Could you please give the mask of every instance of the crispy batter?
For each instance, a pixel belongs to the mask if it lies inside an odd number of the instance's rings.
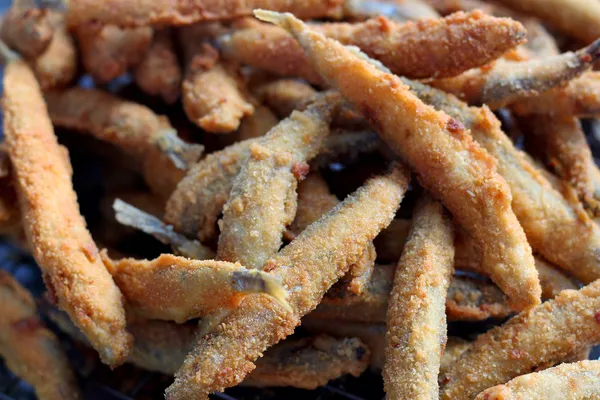
[[[498,17],[506,17],[511,18],[520,22],[524,25],[527,31],[526,36],[527,42],[520,45],[517,49],[518,53],[525,55],[525,59],[555,55],[560,53],[553,36],[545,29],[540,20],[505,7],[497,3],[479,0],[426,0],[429,4],[442,14],[445,15],[460,11],[472,11],[478,9],[486,13]]]
[[[40,86],[44,91],[61,88],[69,85],[75,78],[78,71],[78,67],[77,52],[73,38],[66,28],[63,14],[49,11],[50,15],[49,17],[54,27],[54,33],[48,48],[38,57],[30,63],[39,82]]]
[[[81,57],[85,70],[92,75],[96,83],[106,83],[122,75],[131,68],[136,66],[142,61],[152,42],[153,29],[149,27],[131,28],[122,28],[112,25],[102,25],[93,23],[76,26],[74,33],[77,39],[81,53]]]
[[[481,245],[493,279],[508,296],[513,309],[520,310],[539,304],[541,291],[530,248],[524,233],[511,208],[511,195],[508,185],[497,172],[494,160],[472,140],[467,130],[453,118],[424,104],[410,92],[398,77],[383,71],[363,55],[352,51],[338,43],[306,28],[304,24],[289,14],[281,14],[256,11],[261,17],[281,24],[292,32],[306,50],[313,65],[332,86],[336,87],[366,115],[383,139],[412,166],[420,181],[433,195],[440,199],[458,221],[465,226]]]
[[[591,68],[600,57],[600,40],[576,52],[569,52],[537,59],[522,61],[513,61],[500,59],[489,65],[463,73],[459,76],[435,81],[431,83],[435,87],[456,95],[470,104],[485,104],[493,109],[497,109],[524,98],[532,97],[568,82],[572,80]]]
[[[191,237],[198,237],[202,242],[216,235],[216,221],[228,199],[234,179],[249,156],[251,144],[257,143],[258,139],[250,139],[229,146],[222,150],[209,154],[190,169],[185,177],[177,186],[168,201],[165,210],[165,222],[172,225],[176,231]]]
[[[329,133],[329,126],[334,108],[339,100],[326,96],[301,112],[296,111],[273,128],[266,136],[250,146],[250,155],[234,181],[229,198],[223,209],[223,218],[220,222],[221,231],[217,253],[217,259],[242,263],[250,268],[261,268],[267,259],[278,251],[282,243],[282,236],[286,226],[293,222],[296,211],[296,187],[308,172],[309,168],[307,162],[317,154],[322,143]]]
[[[431,18],[438,18],[439,15],[432,7],[420,0],[386,0],[382,1],[374,0],[347,0],[344,4],[344,17],[354,19],[368,17],[376,17],[382,15],[396,21],[404,21],[417,20]]]
[[[43,272],[46,284],[62,309],[66,310],[76,323],[85,333],[104,361],[110,365],[117,365],[124,361],[131,347],[131,338],[125,329],[125,318],[121,294],[99,257],[97,248],[80,213],[75,193],[72,188],[70,167],[66,162],[63,149],[58,144],[40,89],[30,68],[21,60],[10,61],[5,69],[3,105],[4,113],[4,132],[13,167],[18,196],[28,239],[35,258]]]
[[[386,321],[386,360],[383,370],[384,385],[387,398],[392,399],[410,398],[421,399],[434,399],[439,391],[437,377],[440,366],[440,360],[447,337],[445,305],[446,293],[452,276],[454,258],[453,229],[450,221],[444,214],[442,205],[425,195],[418,204],[413,219],[413,224],[395,275],[393,286],[388,305]]]
[[[244,296],[249,293],[265,293],[275,296],[279,283],[271,275],[258,271],[251,272],[239,264],[209,260],[195,260],[164,254],[154,260],[139,260],[128,258],[116,261],[110,259],[104,250],[101,255],[104,262],[127,300],[128,307],[137,315],[150,319],[172,320],[179,323],[202,316],[222,308],[233,308],[238,305]],[[256,280],[258,284],[249,281]]]
[[[200,24],[182,28],[179,32],[179,41],[183,47],[186,64],[186,70],[182,86],[182,100],[185,113],[192,122],[208,132],[217,133],[227,133],[235,131],[239,126],[243,117],[250,115],[254,112],[254,107],[245,97],[241,90],[234,66],[226,64],[220,61],[219,52],[207,42],[219,29],[218,24]]]
[[[577,192],[583,204],[594,217],[600,212],[600,171],[596,165],[579,120],[573,117],[539,115],[530,117],[521,121],[523,128],[521,129],[526,138],[528,150],[537,155],[560,177],[571,185]]]
[[[297,208],[294,220],[288,229],[288,236],[294,238],[310,225],[332,209],[340,203],[337,197],[330,192],[327,184],[321,176],[317,173],[312,173],[303,181],[298,184],[298,197]],[[372,243],[370,243],[365,250],[358,263],[351,266],[347,275],[340,281],[347,285],[348,290],[352,293],[360,294],[364,289],[370,280],[373,270],[375,261],[377,254]]]
[[[445,111],[469,128],[474,139],[492,155],[496,157],[498,170],[509,184],[512,192],[512,208],[522,226],[533,249],[546,259],[569,273],[582,282],[589,283],[600,277],[600,228],[587,218],[583,218],[560,193],[556,191],[535,166],[531,165],[519,150],[515,148],[512,142],[501,130],[500,123],[487,107],[479,108],[470,107],[453,96],[417,83],[412,82],[410,87],[423,101]],[[481,266],[488,269],[487,263],[483,258]],[[490,277],[495,278],[491,273],[487,272]]]
[[[600,4],[594,1],[580,0],[499,0],[503,3],[515,9],[535,16],[565,33],[570,36],[577,38],[587,43],[589,43],[600,37]]]
[[[315,318],[330,319],[376,323],[385,322],[389,296],[391,291],[395,268],[391,265],[376,265],[370,280],[361,294],[357,296],[345,289],[336,287],[328,292],[311,316]],[[466,321],[478,321],[493,318],[505,318],[513,313],[507,303],[506,296],[494,285],[481,280],[460,276],[454,276],[450,283],[446,301],[446,313],[449,320]]]
[[[464,354],[442,379],[445,384],[441,392],[441,399],[446,400],[472,399],[477,393],[496,384],[500,384],[524,373],[528,373],[535,367],[543,363],[563,358],[577,350],[600,342],[600,326],[598,315],[600,307],[600,281],[597,281],[578,291],[568,290],[562,292],[554,299],[518,315],[503,325],[493,329],[478,337],[469,351]]]
[[[310,26],[316,31],[347,45],[357,46],[370,56],[379,60],[394,73],[416,79],[453,76],[470,69],[486,64],[524,41],[525,31],[520,23],[507,19],[498,19],[476,11],[471,13],[459,13],[442,19],[430,19],[416,22],[398,23],[383,17],[374,18],[362,23],[333,23]],[[294,38],[279,27],[258,25],[234,32],[221,38],[220,42],[226,57],[284,76],[298,76],[311,82],[320,83],[321,79]]]
[[[498,400],[553,399],[592,399],[597,397],[600,392],[600,361],[582,361],[577,363],[565,364],[540,372],[532,373],[515,378],[505,384],[489,388],[478,395],[475,400]]]
[[[293,221],[297,205],[296,192],[297,182],[303,179],[309,168],[307,162],[316,155],[324,139],[330,132],[329,126],[333,110],[340,101],[327,96],[310,106],[304,112],[294,112],[270,131],[266,136],[250,146],[250,155],[234,181],[229,198],[223,209],[223,217],[220,223],[221,232],[218,245],[217,258],[224,261],[239,262],[250,268],[261,268],[267,259],[277,252],[282,244],[282,236],[286,226]]]
[[[256,363],[256,369],[245,378],[241,385],[259,387],[287,386],[311,390],[326,385],[328,381],[347,374],[357,377],[369,366],[370,351],[360,339],[355,338],[337,339],[324,335],[320,335],[315,337],[284,341],[269,349],[262,358],[258,359]]]
[[[234,180],[249,156],[252,144],[256,143],[258,139],[248,139],[207,155],[204,159],[191,167],[186,176],[179,184],[167,202],[165,213],[165,222],[172,225],[179,232],[191,237],[197,237],[203,242],[216,236],[216,222],[230,194]],[[372,152],[377,149],[379,142],[372,133],[359,132],[355,134],[350,133],[331,136],[326,139],[320,154],[315,159],[312,165],[319,166],[327,165],[331,162],[351,162],[360,158],[362,154]]]
[[[105,0],[101,4],[93,0],[69,0],[69,19],[70,25],[79,25],[91,21],[97,21],[107,24],[112,24],[124,26],[169,25],[185,25],[203,21],[220,20],[227,20],[239,17],[251,15],[253,10],[257,8],[263,8],[278,11],[291,12],[299,17],[308,19],[312,18],[333,17],[341,16],[343,0],[313,0],[299,1],[277,0],[209,0],[174,3],[170,0]]]
[[[365,185],[330,212],[312,225],[267,263],[267,270],[281,279],[285,287],[289,289],[292,312],[286,312],[268,297],[251,295],[244,298],[238,308],[211,332],[201,338],[176,375],[175,382],[166,390],[166,398],[171,399],[207,398],[208,394],[237,384],[255,367],[253,363],[267,348],[289,335],[300,322],[300,318],[316,307],[324,294],[335,282],[346,273],[350,265],[356,262],[367,244],[391,221],[408,186],[408,174],[406,169],[396,168],[391,174],[369,180]]]
[[[133,74],[136,84],[146,93],[152,96],[160,96],[166,103],[171,104],[175,102],[179,97],[182,78],[182,72],[177,57],[174,46],[171,30],[167,29],[155,30],[153,41],[142,60],[134,69]]]
[[[585,117],[594,117],[600,115],[600,72],[587,72],[580,77],[572,80],[564,87],[556,88],[540,94],[539,96],[526,98],[518,101],[511,104],[511,109],[518,115],[542,114]]]
[[[168,197],[185,174],[185,161],[189,160],[188,165],[198,160],[203,150],[202,146],[188,144],[177,138],[167,119],[158,115],[143,105],[127,101],[97,89],[72,88],[61,92],[47,92],[45,96],[52,121],[55,125],[88,133],[99,139],[113,144],[136,158],[142,168],[145,179],[152,190],[164,197]],[[184,165],[177,166],[174,161],[181,161]]]
[[[3,15],[0,30],[0,38],[4,43],[18,52],[26,59],[34,59],[44,53],[50,44],[54,31],[54,27],[50,20],[47,10],[32,7],[22,0],[14,0],[11,8]]]
[[[59,400],[82,399],[72,370],[56,336],[46,328],[39,318],[34,300],[29,292],[24,288],[6,272],[0,270],[0,355],[12,371],[33,386],[40,400]]]

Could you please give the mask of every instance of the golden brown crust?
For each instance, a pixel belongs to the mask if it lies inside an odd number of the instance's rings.
[[[471,129],[472,137],[492,155],[496,157],[498,170],[510,186],[512,193],[512,209],[517,216],[533,249],[555,265],[566,271],[582,282],[589,283],[600,277],[600,263],[598,253],[600,246],[600,229],[587,218],[583,216],[550,184],[537,167],[529,163],[523,153],[519,151],[501,129],[500,122],[486,107],[480,108],[469,107],[453,96],[418,83],[410,83],[411,88],[423,101],[443,110]],[[482,257],[481,266],[487,270],[487,264]],[[490,272],[485,273],[494,279]]]
[[[131,28],[122,28],[111,25],[101,25],[94,23],[77,26],[74,31],[81,53],[82,62],[86,71],[91,74],[96,83],[106,83],[120,76],[142,61],[152,42],[153,29],[149,27]]]
[[[82,399],[72,370],[56,336],[44,326],[38,315],[34,300],[29,292],[24,288],[6,272],[0,270],[0,355],[10,370],[33,386],[40,400],[71,400]]]
[[[170,196],[176,185],[185,175],[185,170],[178,168],[169,155],[169,149],[160,148],[159,141],[164,139],[175,140],[182,153],[187,152],[194,163],[198,158],[202,150],[201,146],[188,144],[178,139],[168,120],[156,114],[146,106],[125,100],[98,89],[84,89],[76,87],[60,92],[49,92],[45,94],[50,116],[55,125],[90,134],[98,139],[111,143],[133,156],[140,165],[146,181],[152,190],[166,198]]]
[[[427,399],[436,398],[438,391],[437,377],[439,370],[441,357],[446,340],[446,320],[445,305],[446,293],[452,277],[454,257],[453,230],[450,220],[445,216],[443,206],[426,195],[419,202],[414,214],[412,227],[397,268],[391,293],[389,299],[386,322],[386,360],[383,370],[384,386],[387,398],[392,399],[412,398],[417,399]]]
[[[277,252],[282,244],[282,236],[286,226],[292,222],[297,208],[296,186],[308,172],[309,168],[307,163],[318,153],[323,141],[330,133],[329,126],[332,114],[339,100],[324,97],[302,112],[293,112],[291,116],[282,121],[265,136],[250,146],[250,155],[234,181],[228,200],[223,209],[223,217],[221,221],[217,255],[219,260],[241,263],[249,268],[261,268],[268,258]]]
[[[43,271],[46,284],[58,301],[60,307],[68,312],[80,329],[84,331],[104,361],[111,365],[117,365],[124,361],[131,347],[131,338],[125,329],[125,318],[121,294],[99,257],[98,250],[79,211],[76,195],[72,187],[70,169],[65,161],[63,150],[58,145],[42,94],[31,70],[22,61],[12,61],[6,67],[4,77],[4,131],[12,163],[19,200],[24,219],[27,236],[35,258]]]
[[[445,18],[429,19],[415,22],[399,23],[381,16],[361,23],[335,23],[312,25],[313,29],[346,45],[356,46],[388,67],[393,73],[415,79],[448,77],[488,63],[524,41],[525,31],[521,23],[508,19],[498,19],[476,11],[469,13],[457,13]],[[284,76],[297,76],[314,83],[321,83],[321,78],[314,70],[296,41],[283,29],[263,24],[256,24],[251,27],[228,34],[220,39],[226,57]]]
[[[172,225],[175,230],[190,237],[198,237],[202,242],[216,235],[216,221],[228,199],[234,180],[250,153],[251,144],[256,143],[258,139],[251,139],[236,143],[221,150],[209,154],[189,170],[170,197],[165,208],[165,222]]]
[[[521,374],[529,372],[538,365],[558,359],[562,359],[577,350],[600,342],[600,326],[598,315],[600,307],[600,280],[578,291],[568,290],[562,292],[554,299],[518,315],[505,324],[479,336],[472,346],[448,372],[442,379],[445,384],[441,392],[441,399],[471,399],[478,393],[487,388],[507,381]]]
[[[475,400],[496,400],[555,399],[561,399],[583,400],[596,398],[600,390],[600,361],[582,361],[577,363],[565,364],[539,372],[523,375],[513,379],[505,384],[496,386],[485,390],[478,395]]]
[[[153,260],[138,260],[131,258],[112,261],[104,250],[101,255],[104,262],[126,299],[129,307],[136,315],[149,319],[171,320],[181,323],[191,319],[200,317],[222,308],[235,308],[245,294],[236,287],[236,273],[248,272],[246,268],[239,264],[210,260],[193,260],[168,254],[164,254]]]
[[[227,20],[239,17],[251,15],[253,10],[259,8],[292,13],[301,18],[316,18],[341,16],[343,0],[312,0],[300,1],[278,0],[208,0],[174,3],[169,0],[109,0],[98,3],[94,0],[69,0],[69,25],[78,25],[91,21],[97,21],[107,24],[112,24],[124,26],[169,25],[185,25],[197,22],[217,20]]]
[[[175,383],[166,390],[166,398],[171,399],[207,398],[208,394],[237,384],[255,367],[253,363],[267,348],[289,335],[300,322],[300,318],[313,309],[335,281],[345,274],[352,263],[356,262],[366,244],[374,238],[378,232],[390,222],[407,187],[408,179],[406,170],[397,169],[389,175],[372,179],[328,214],[312,225],[268,262],[267,270],[281,279],[284,285],[289,290],[292,312],[286,312],[265,296],[247,296],[236,309],[220,324],[208,334],[201,338],[176,375]]]
[[[147,94],[153,96],[160,96],[166,103],[171,104],[175,102],[179,97],[182,78],[182,73],[174,46],[171,30],[166,29],[155,30],[153,41],[146,53],[144,57],[134,69],[133,74],[136,84]]]
[[[3,15],[0,30],[0,38],[4,43],[18,52],[26,59],[34,59],[44,53],[50,44],[54,33],[54,27],[50,20],[47,10],[28,6],[25,1],[14,1],[12,7]]]
[[[397,76],[382,71],[367,60],[338,43],[310,30],[301,22],[289,14],[269,14],[265,12],[258,14],[266,18],[272,18],[291,32],[305,49],[313,65],[326,81],[336,88],[366,115],[381,136],[414,170],[422,184],[450,210],[459,223],[465,226],[481,245],[493,279],[508,296],[513,309],[520,310],[539,304],[541,291],[529,244],[521,227],[511,208],[510,188],[496,170],[494,159],[473,141],[468,130],[448,115],[422,103]]]
[[[433,86],[455,95],[470,104],[480,105],[485,104],[494,110],[527,98],[534,97],[549,90],[560,86],[578,77],[591,68],[600,56],[600,43],[598,41],[576,52],[569,52],[558,55],[552,55],[536,59],[521,61],[512,61],[505,59],[499,59],[483,67],[468,71],[458,76],[431,82]]]

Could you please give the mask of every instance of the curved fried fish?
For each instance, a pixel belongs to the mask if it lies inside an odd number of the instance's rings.
[[[310,25],[313,30],[347,45],[357,46],[368,55],[380,61],[396,74],[416,79],[449,77],[486,64],[524,41],[525,31],[521,24],[512,20],[495,18],[478,11],[468,13],[457,13],[445,18],[429,19],[415,22],[399,23],[381,16],[361,23],[331,23]],[[297,76],[314,83],[322,83],[321,77],[313,68],[300,46],[289,33],[280,28],[263,24],[254,25],[225,35],[219,42],[226,57],[282,76]]]
[[[503,325],[493,329],[479,336],[469,351],[463,354],[460,359],[440,380],[445,383],[441,390],[440,398],[444,400],[471,399],[483,390],[497,384],[503,383],[524,373],[528,373],[538,365],[566,357],[581,348],[600,343],[600,326],[598,315],[600,307],[600,281],[597,281],[578,291],[568,290],[561,292],[556,298],[516,316]]]
[[[443,202],[457,220],[466,227],[481,245],[495,283],[507,294],[513,308],[519,310],[539,304],[541,291],[530,247],[523,231],[511,208],[510,189],[504,180],[496,171],[495,161],[470,138],[469,131],[454,119],[421,102],[398,77],[380,70],[380,65],[373,65],[368,58],[310,29],[290,14],[281,14],[257,10],[255,14],[261,18],[280,24],[293,34],[306,51],[314,67],[328,83],[337,88],[365,114],[383,139],[415,170],[422,185]]]
[[[580,77],[572,80],[564,87],[555,88],[542,93],[538,96],[531,97],[517,101],[511,104],[511,110],[520,115],[540,114],[582,117],[595,117],[600,115],[600,72],[586,72]]]
[[[235,308],[246,294],[253,293],[262,293],[270,295],[287,308],[287,294],[275,277],[261,271],[251,271],[239,264],[210,260],[193,260],[168,254],[164,254],[153,260],[139,260],[128,258],[116,261],[110,259],[104,250],[101,255],[106,266],[126,298],[128,306],[136,315],[149,319],[171,320],[179,323],[208,314],[222,308]]]
[[[523,61],[509,61],[500,59],[487,66],[469,71],[456,77],[433,81],[430,85],[456,95],[468,103],[478,105],[485,104],[494,109],[500,108],[522,99],[532,97],[568,82],[579,76],[591,68],[600,58],[600,39],[590,45],[576,52],[569,52],[558,55]]]
[[[62,309],[66,310],[78,326],[86,335],[105,363],[113,366],[124,362],[131,348],[131,336],[126,332],[125,317],[121,294],[99,257],[98,250],[81,215],[71,180],[71,167],[66,163],[64,151],[58,143],[39,87],[31,69],[22,60],[14,60],[9,62],[4,71],[3,116],[6,141],[13,168],[14,177],[27,237],[36,260],[42,270],[47,287]]]
[[[317,154],[323,141],[330,133],[329,125],[338,100],[325,97],[302,112],[295,112],[277,125],[265,136],[250,146],[250,155],[234,181],[228,200],[223,209],[223,217],[220,223],[221,232],[219,236],[217,258],[224,261],[239,262],[250,268],[261,268],[268,258],[277,252],[282,244],[282,236],[286,226],[292,222],[296,212],[297,200],[296,187],[309,171],[308,161]]]
[[[387,398],[392,399],[412,398],[417,399],[430,399],[436,397],[439,391],[437,377],[440,366],[440,360],[447,337],[445,303],[447,290],[452,277],[454,260],[453,227],[441,204],[424,195],[418,203],[413,218],[413,224],[395,274],[393,286],[388,303],[386,323],[386,360],[383,370],[384,386]]]
[[[176,136],[176,132],[170,125],[167,119],[156,114],[150,109],[140,104],[124,100],[99,89],[84,89],[76,87],[63,91],[55,91],[45,93],[49,114],[55,125],[91,134],[98,139],[111,143],[133,156],[142,168],[145,180],[153,191],[164,197],[168,197],[185,174],[185,168],[198,160],[203,150],[203,146],[184,142]]]
[[[496,386],[485,390],[477,396],[475,400],[501,400],[556,399],[562,399],[582,400],[595,398],[600,392],[600,361],[581,361],[577,363],[564,364],[539,372],[523,375],[513,379],[505,384]]]
[[[311,224],[316,221],[340,203],[337,197],[331,193],[327,184],[323,178],[317,173],[311,173],[298,186],[298,197],[296,214],[294,220],[287,230],[290,236],[295,237],[298,235]],[[357,264],[352,265],[347,275],[342,280],[350,292],[356,294],[361,294],[371,277],[377,255],[374,246],[370,243]]]
[[[474,139],[492,155],[496,158],[498,170],[510,186],[512,194],[512,208],[525,232],[532,248],[550,262],[571,274],[583,283],[589,283],[600,277],[600,229],[588,218],[583,218],[561,194],[553,188],[537,167],[531,164],[504,133],[497,118],[486,107],[480,108],[470,107],[453,96],[416,82],[409,82],[410,87],[423,101],[444,111],[469,128]],[[487,268],[486,261],[482,259],[481,267]],[[494,279],[490,272],[485,273]]]
[[[330,212],[312,225],[268,262],[264,269],[282,280],[283,284],[289,291],[289,302],[293,311],[287,312],[266,296],[247,296],[235,310],[208,334],[201,338],[176,375],[175,382],[166,390],[166,398],[171,399],[207,398],[209,394],[239,383],[255,366],[253,362],[269,347],[289,335],[300,322],[300,318],[316,307],[324,294],[336,281],[346,273],[350,265],[355,263],[368,242],[391,221],[407,188],[408,174],[406,169],[395,168],[391,174],[369,180],[365,185]]]
[[[33,386],[39,400],[70,400],[81,399],[81,394],[77,385],[74,374],[56,336],[44,326],[38,315],[35,303],[30,293],[6,272],[0,270],[0,355],[4,360],[10,370]]]

